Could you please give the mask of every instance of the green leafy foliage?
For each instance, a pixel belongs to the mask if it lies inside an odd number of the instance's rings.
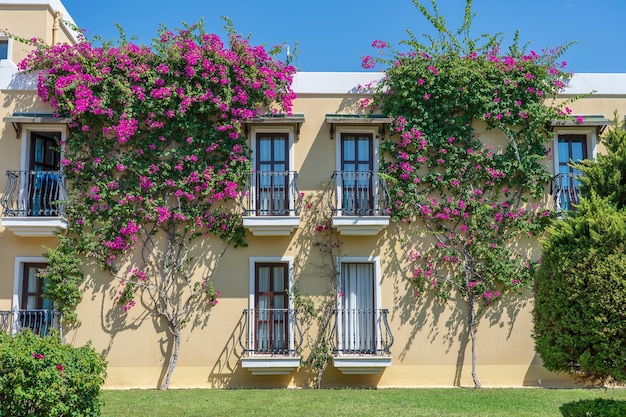
[[[451,31],[438,11],[436,1],[431,0],[432,12],[418,0],[413,1],[437,32],[437,37],[427,37],[430,43],[422,43],[411,33],[405,44],[410,52],[393,50],[384,41],[374,41],[373,45],[381,54],[379,58],[365,57],[363,66],[370,69],[377,63],[386,66],[386,75],[376,88],[372,106],[393,118],[391,129],[400,139],[382,142],[383,169],[387,177],[392,201],[390,213],[395,221],[405,224],[408,260],[412,264],[411,279],[417,287],[416,297],[429,289],[446,301],[453,290],[469,303],[468,333],[474,341],[478,306],[490,306],[505,293],[531,287],[535,261],[521,239],[540,235],[554,215],[537,203],[543,196],[551,175],[543,163],[551,136],[547,130],[550,120],[568,117],[568,109],[549,102],[564,86],[569,77],[558,58],[567,48],[561,47],[538,52],[518,47],[518,36],[507,50],[503,47],[502,33],[471,38],[472,0],[466,0],[463,25],[455,32]],[[473,366],[474,384],[480,386]]]
[[[228,39],[226,43],[217,35],[205,33],[202,24],[186,25],[174,32],[162,27],[151,47],[129,43],[123,35],[119,46],[105,41],[99,48],[84,40],[74,45],[57,44],[49,46],[40,41],[33,41],[35,48],[20,65],[21,70],[38,70],[38,94],[41,99],[52,106],[60,116],[72,119],[66,141],[59,144],[64,157],[60,162],[68,180],[69,202],[67,212],[70,227],[67,239],[61,240],[59,249],[49,252],[49,296],[69,308],[79,301],[75,289],[81,280],[71,256],[93,259],[122,285],[117,298],[124,313],[135,305],[135,296],[139,294],[150,311],[166,322],[168,331],[176,341],[163,387],[167,387],[178,353],[180,330],[201,303],[205,308],[216,305],[218,293],[209,282],[213,269],[226,250],[210,251],[205,258],[193,257],[203,239],[214,237],[228,245],[245,246],[245,233],[237,203],[251,172],[250,151],[242,134],[246,121],[267,112],[291,112],[294,95],[290,86],[295,68],[269,55],[263,46],[255,46],[236,33],[231,23],[227,21]],[[210,264],[209,272],[197,273],[198,269]]]
[[[599,154],[596,160],[584,160],[571,166],[581,171],[583,175],[580,179],[581,187],[580,185],[581,194],[587,197],[594,191],[599,197],[605,197],[617,204],[618,208],[622,208],[626,207],[626,132],[623,120],[619,121],[617,112],[615,112],[612,126],[604,136],[602,142],[606,149],[606,154]]]
[[[68,238],[64,236],[59,236],[60,245],[56,248],[48,248],[44,254],[47,260],[48,266],[38,274],[44,279],[44,297],[53,301],[56,308],[62,313],[62,325],[73,325],[78,324],[78,317],[74,309],[82,299],[82,294],[80,286],[84,280],[84,272],[82,268],[82,263],[68,242]]]
[[[431,286],[444,298],[452,287],[487,304],[491,303],[507,289],[530,287],[530,275],[534,262],[514,244],[520,237],[538,235],[550,221],[551,213],[530,202],[542,197],[550,180],[549,173],[543,164],[550,136],[546,129],[550,120],[566,116],[566,110],[548,105],[545,101],[560,91],[568,77],[557,60],[564,48],[538,52],[520,50],[516,43],[504,53],[501,34],[472,38],[457,39],[456,35],[467,35],[471,26],[471,1],[467,1],[466,22],[457,34],[448,30],[433,1],[434,15],[419,2],[415,2],[439,32],[439,38],[430,45],[422,44],[414,38],[406,42],[412,52],[389,51],[393,58],[377,60],[388,65],[385,78],[378,87],[374,102],[385,113],[394,116],[392,128],[400,137],[400,141],[384,141],[381,147],[387,158],[383,168],[391,178],[392,214],[395,220],[409,224],[417,220],[417,226],[435,237],[432,248],[411,250],[409,256],[416,265],[412,275],[420,292]],[[500,143],[478,138],[476,127],[482,122],[493,135],[502,137]]]
[[[543,261],[535,277],[534,335],[537,349],[547,369],[569,373],[584,380],[606,382],[611,380],[626,381],[626,282],[626,255],[624,246],[626,242],[626,213],[616,208],[614,204],[592,193],[589,199],[582,199],[577,211],[550,228],[549,237],[543,247]]]
[[[610,399],[591,399],[581,400],[569,403],[563,404],[560,408],[563,417],[622,417],[626,415],[626,401]]]
[[[35,336],[27,330],[15,336],[0,333],[0,416],[15,417],[69,417],[98,416],[102,405],[101,390],[106,374],[106,362],[95,350],[88,345],[81,347],[74,347],[68,344],[62,344],[58,334],[44,337]]]
[[[581,379],[595,382],[626,381],[626,274],[626,212],[624,186],[626,175],[626,134],[616,116],[612,126],[603,138],[607,153],[598,156],[597,160],[587,160],[572,165],[584,174],[580,177],[582,198],[579,206],[551,228],[548,238],[543,245],[543,261],[535,278],[534,335],[537,349],[548,369],[570,373]]]

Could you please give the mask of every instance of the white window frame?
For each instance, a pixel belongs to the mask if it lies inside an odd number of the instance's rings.
[[[30,263],[48,263],[48,260],[44,257],[16,257],[14,264],[14,277],[12,301],[12,333],[16,333],[19,328],[19,311],[21,308],[21,300],[24,269],[24,265]]]
[[[250,129],[250,146],[252,161],[252,165],[254,172],[256,172],[257,166],[257,160],[256,153],[257,135],[260,133],[271,133],[288,134],[288,169],[289,174],[288,181],[288,186],[296,179],[294,178],[295,166],[294,160],[295,154],[295,139],[294,128],[291,126],[256,126],[252,125]],[[255,210],[251,213],[254,217],[256,214],[256,204],[258,204],[256,196],[256,184],[251,180],[249,190],[250,196],[250,200],[254,206]],[[295,215],[295,206],[296,196],[292,194],[292,189],[288,188],[289,192],[289,215],[291,216]]]
[[[1,61],[8,61],[12,62],[13,39],[8,36],[5,34],[0,32],[0,41],[6,41],[7,43],[7,57],[5,58],[0,58],[0,67],[3,62]]]
[[[587,155],[588,159],[592,159],[595,160],[597,156],[597,133],[595,128],[589,127],[574,127],[570,128],[560,128],[554,130],[553,145],[553,163],[554,175],[559,175],[559,162],[558,139],[560,135],[576,134],[581,135],[586,135],[586,141]]]
[[[291,313],[294,309],[293,300],[291,296],[293,292],[294,279],[293,270],[294,258],[290,256],[284,256],[280,257],[249,257],[249,301],[248,306],[249,312],[255,310],[255,272],[257,263],[282,263],[287,265],[288,273],[288,307],[289,313],[288,321],[289,351],[294,353],[295,347],[295,315]],[[254,349],[254,326],[252,326],[252,320],[248,317],[249,322],[248,331],[248,344],[247,348],[251,353]],[[265,356],[265,354],[254,354],[257,356]]]
[[[25,124],[22,126],[21,139],[21,149],[20,170],[29,170],[31,143],[31,135],[35,132],[55,132],[61,134],[60,141],[65,143],[67,134],[67,127],[63,124]],[[61,157],[63,156],[63,152],[61,150]]]
[[[22,126],[21,139],[20,171],[25,172],[29,170],[30,161],[31,142],[32,133],[39,132],[61,133],[60,141],[65,143],[66,139],[67,130],[65,125],[55,124],[26,124]],[[22,178],[20,178],[20,187],[18,197],[18,203],[20,210],[25,210],[27,207],[28,192],[27,188],[28,180],[28,173]],[[64,153],[61,150],[61,159]],[[61,165],[58,170],[63,170]]]
[[[24,265],[30,263],[48,263],[48,260],[44,257],[16,257],[14,265],[14,275],[13,296],[12,305],[14,311],[21,309],[21,298],[23,278],[24,269]]]
[[[335,129],[336,157],[336,166],[335,170],[339,173],[342,169],[342,142],[341,140],[342,134],[348,134],[352,133],[357,134],[362,133],[367,134],[371,134],[373,139],[372,148],[372,166],[373,172],[378,172],[380,167],[379,144],[379,130],[378,126],[373,127],[355,126],[337,126]],[[343,195],[342,188],[339,182],[337,182],[335,192],[337,197],[336,202],[337,215],[341,217],[343,206],[342,208]],[[374,176],[372,183],[374,204],[378,204],[380,200],[379,189],[379,181],[378,176]]]
[[[381,294],[382,276],[381,278],[380,258],[376,256],[374,257],[337,257],[336,264],[338,281],[337,284],[337,310],[341,309],[343,305],[342,297],[338,294],[343,292],[342,284],[343,278],[341,274],[342,268],[342,263],[355,263],[366,264],[368,263],[373,265],[374,283],[373,293],[374,299],[374,308],[376,312],[375,321],[375,333],[376,349],[379,353],[382,349],[382,336],[381,332],[382,326],[381,319],[382,321],[381,313],[382,305]],[[343,332],[343,325],[339,319],[337,322],[337,332]],[[337,346],[340,352],[343,348],[343,346]]]

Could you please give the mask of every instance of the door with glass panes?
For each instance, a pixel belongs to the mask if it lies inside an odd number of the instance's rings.
[[[24,263],[21,284],[21,296],[19,314],[19,323],[21,328],[30,328],[33,333],[40,334],[46,334],[51,322],[52,301],[43,297],[44,289],[44,280],[38,275],[39,271],[48,265],[45,263]]]
[[[373,152],[373,134],[360,134],[348,133],[341,134],[341,173],[342,177],[341,186],[341,206],[343,215],[371,215],[374,208],[374,193],[373,189],[374,181],[372,174],[373,170],[373,160],[372,156]]]
[[[25,182],[28,187],[28,204],[27,210],[29,216],[59,216],[59,210],[56,203],[59,199],[60,185],[61,178],[59,173],[60,165],[60,154],[58,150],[60,136],[60,132],[31,132],[29,167],[29,171]]]
[[[341,263],[340,291],[338,299],[337,334],[337,345],[340,353],[374,353],[377,349],[376,324],[377,318],[374,299],[374,265],[370,263]]]
[[[288,327],[289,323],[288,284],[288,266],[284,263],[256,263],[255,268],[255,306],[254,313],[255,317],[254,324],[254,350],[258,353],[286,353],[289,348],[289,340]]]
[[[558,158],[559,156],[558,166],[560,177],[561,188],[560,193],[560,208],[564,210],[571,210],[578,201],[580,182],[576,177],[582,174],[580,171],[575,169],[570,166],[570,162],[578,162],[587,158],[587,137],[583,134],[569,134],[565,135],[559,135],[558,140]]]
[[[287,215],[289,211],[288,184],[289,184],[288,133],[259,133],[257,136],[257,156],[256,160],[257,174],[257,181],[256,185],[257,197],[257,214],[262,216],[283,215]]]

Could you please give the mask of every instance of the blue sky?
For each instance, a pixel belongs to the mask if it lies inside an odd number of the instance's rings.
[[[410,29],[421,41],[423,33],[434,34],[433,29],[410,0],[320,0],[310,1],[276,0],[265,2],[257,0],[183,0],[176,1],[152,0],[110,0],[99,2],[80,0],[62,0],[78,26],[106,39],[119,38],[115,23],[120,24],[125,30],[127,37],[136,36],[139,43],[148,43],[156,34],[160,23],[172,28],[181,27],[181,22],[194,23],[203,18],[207,32],[224,35],[222,16],[228,16],[233,22],[237,31],[244,35],[252,34],[252,43],[271,46],[286,43],[293,49],[298,42],[297,66],[299,71],[363,71],[360,64],[363,56],[373,54],[372,41],[378,39],[395,44],[407,37],[406,29]],[[504,32],[505,40],[511,40],[519,28],[522,43],[530,42],[530,49],[540,50],[576,41],[563,56],[569,70],[575,72],[626,72],[626,0],[473,0],[473,10],[476,14],[471,33],[476,37],[484,33]],[[462,21],[465,0],[438,0],[439,8],[450,29],[457,29]],[[430,0],[421,1],[430,7]]]

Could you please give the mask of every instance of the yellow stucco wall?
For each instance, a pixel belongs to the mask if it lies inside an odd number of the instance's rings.
[[[218,306],[200,313],[196,321],[185,329],[180,358],[171,383],[173,387],[300,387],[313,385],[314,377],[310,368],[303,367],[287,376],[254,376],[241,367],[242,348],[239,344],[243,309],[247,308],[250,284],[249,261],[251,257],[291,257],[295,262],[294,273],[301,294],[320,297],[327,292],[332,267],[331,260],[314,243],[316,238],[315,225],[319,218],[304,209],[299,228],[287,237],[256,237],[248,234],[248,248],[229,249],[215,271],[212,281],[221,294]],[[392,350],[392,365],[379,375],[342,375],[330,363],[324,374],[324,386],[471,386],[471,354],[465,327],[467,316],[466,309],[457,310],[454,298],[447,305],[429,296],[417,300],[407,280],[408,268],[394,225],[375,236],[340,236],[341,257],[379,257],[382,277],[381,306],[389,309],[390,326],[395,340]],[[84,300],[77,311],[83,322],[80,328],[67,334],[67,341],[80,344],[91,340],[97,349],[106,353],[109,364],[107,386],[112,388],[155,387],[163,374],[163,350],[169,349],[164,333],[157,334],[154,329],[162,329],[162,323],[155,323],[139,304],[124,315],[112,300],[120,287],[102,274],[95,274],[99,278],[86,287]],[[531,315],[532,297],[528,294],[496,304],[481,320],[477,336],[478,375],[484,386],[568,386],[573,383],[567,378],[547,372],[534,352]],[[302,96],[296,100],[294,112],[304,114],[306,119],[295,147],[295,168],[299,173],[298,188],[308,196],[318,196],[335,168],[336,144],[329,136],[329,126],[324,122],[326,113],[339,113],[346,102],[355,99],[342,97]],[[202,247],[197,254],[206,258],[220,249],[219,243],[215,248]],[[538,258],[538,244],[530,241],[522,243]],[[502,139],[479,130],[486,140],[498,144]],[[307,333],[313,338],[316,329],[314,324]],[[303,356],[308,354],[305,341]]]

